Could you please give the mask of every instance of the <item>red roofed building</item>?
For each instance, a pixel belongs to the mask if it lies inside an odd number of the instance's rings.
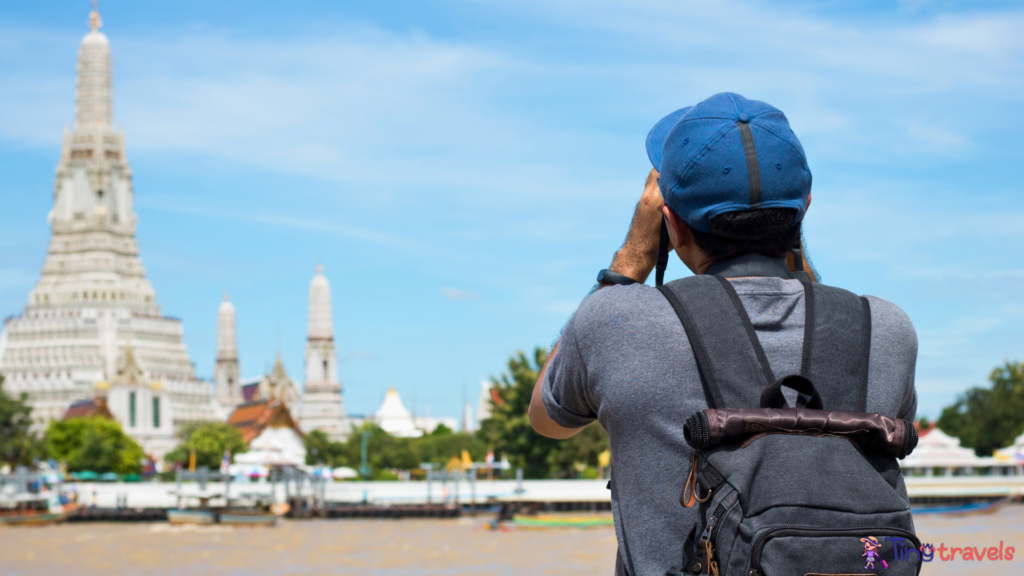
[[[249,447],[249,451],[235,457],[235,463],[269,466],[291,466],[305,464],[304,436],[284,401],[273,397],[269,399],[245,403],[236,407],[227,421],[240,432]]]
[[[283,400],[271,399],[269,400],[258,400],[237,406],[229,417],[228,422],[242,433],[243,439],[248,443],[255,439],[267,428],[291,428],[301,437],[302,433]]]
[[[929,424],[926,428],[921,426],[920,420],[913,422],[915,430],[918,432],[919,438],[925,436],[929,433],[936,428],[937,424],[933,422]]]
[[[92,399],[75,402],[69,406],[62,417],[62,420],[67,420],[73,418],[82,418],[99,417],[111,420],[116,420],[107,405],[105,398],[101,396],[97,396]]]

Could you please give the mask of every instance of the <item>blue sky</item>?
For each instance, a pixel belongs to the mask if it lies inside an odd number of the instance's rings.
[[[667,112],[725,90],[767,101],[785,111],[807,152],[814,177],[814,204],[804,225],[810,253],[827,283],[892,300],[908,312],[919,333],[918,386],[922,413],[933,417],[964,388],[982,383],[994,365],[1023,357],[1024,208],[1020,205],[1024,80],[1024,9],[1019,2],[810,2],[566,1],[218,2],[149,3],[104,0],[100,7],[113,51],[116,124],[123,127],[134,176],[141,252],[165,314],[184,319],[187,344],[200,376],[213,374],[216,308],[225,289],[237,306],[242,373],[257,376],[273,362],[278,336],[288,371],[301,378],[309,279],[320,261],[333,285],[336,337],[350,412],[374,411],[389,384],[436,415],[456,415],[464,385],[474,401],[480,379],[501,372],[511,352],[549,344],[620,243],[649,168],[642,144],[649,127]],[[85,32],[88,1],[6,2],[0,10],[0,265],[0,314],[19,314],[45,257],[52,187],[63,125],[72,121],[76,48]],[[668,277],[683,275],[682,263],[672,262]]]

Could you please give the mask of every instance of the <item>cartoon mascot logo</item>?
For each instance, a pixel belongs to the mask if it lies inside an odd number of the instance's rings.
[[[881,545],[875,537],[871,536],[859,539],[864,545],[864,552],[861,556],[866,558],[866,564],[864,569],[875,570],[875,562],[880,562],[884,569],[888,569],[887,563],[880,557],[879,552]]]

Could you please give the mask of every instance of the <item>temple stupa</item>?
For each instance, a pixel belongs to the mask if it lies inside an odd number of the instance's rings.
[[[114,128],[112,106],[111,54],[109,40],[100,30],[101,18],[95,8],[90,14],[90,31],[82,40],[78,56],[74,129],[65,129],[60,159],[56,171],[53,206],[48,218],[52,234],[41,275],[21,315],[6,320],[0,339],[0,368],[8,393],[28,392],[36,426],[42,429],[50,420],[60,418],[71,403],[118,389],[124,391],[109,407],[122,424],[150,453],[161,451],[172,430],[187,421],[214,419],[216,415],[210,385],[197,379],[183,340],[182,322],[162,314],[153,287],[146,278],[135,237],[137,218],[133,208],[132,173],[126,158],[123,132]],[[148,446],[148,438],[161,438],[160,446]]]

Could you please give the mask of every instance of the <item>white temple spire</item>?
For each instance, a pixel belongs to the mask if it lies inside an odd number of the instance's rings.
[[[223,301],[218,308],[217,331],[217,352],[215,368],[215,384],[217,400],[222,407],[229,409],[242,402],[240,370],[237,351],[237,343],[235,309],[229,298],[228,294],[225,290]]]
[[[228,293],[225,291],[223,300],[218,309],[218,318],[217,359],[237,359],[237,345],[236,328],[235,309],[232,303],[230,302]]]
[[[92,2],[93,8],[89,15],[90,26],[93,32],[97,32],[100,27],[102,27],[102,21],[99,14],[98,9],[98,0],[93,0]]]
[[[342,389],[337,372],[337,355],[333,338],[333,327],[330,284],[323,272],[323,265],[318,265],[309,289],[309,318],[305,361],[305,379],[302,404],[300,411],[300,425],[306,432],[316,429],[324,431],[334,438],[341,438],[349,431],[343,404]]]
[[[112,130],[112,83],[110,49],[108,38],[98,30],[103,25],[95,2],[89,16],[91,30],[83,39],[80,47],[77,66],[76,110],[75,131],[101,132]]]
[[[309,292],[309,312],[308,335],[309,339],[333,339],[333,328],[330,283],[323,274],[323,266],[318,264],[316,274],[311,282]]]

